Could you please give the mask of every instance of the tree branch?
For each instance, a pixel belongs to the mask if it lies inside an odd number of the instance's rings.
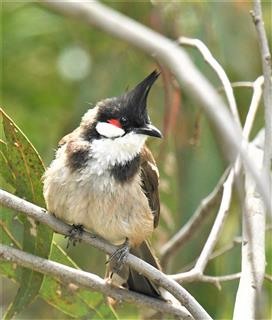
[[[223,188],[224,188],[222,199],[218,213],[211,231],[202,251],[193,269],[189,271],[170,276],[175,280],[179,282],[187,281],[191,281],[197,279],[201,279],[205,268],[207,264],[218,239],[228,213],[231,201],[232,191],[232,187],[234,180],[234,169],[232,169],[227,179],[224,184]]]
[[[243,212],[243,236],[242,257],[242,273],[236,297],[234,313],[234,319],[239,319],[242,317],[249,318],[257,318],[261,317],[261,312],[259,300],[265,273],[265,218],[266,212],[264,204],[261,199],[256,185],[247,171],[245,176],[246,194],[245,204]],[[266,34],[263,21],[261,4],[260,0],[253,0],[254,9],[251,13],[257,32],[262,59],[262,64],[264,79],[264,88],[263,93],[265,112],[265,134],[262,148],[258,148],[254,145],[250,146],[249,152],[262,173],[268,180],[267,191],[271,196],[271,180],[272,136],[272,82],[271,77],[272,73],[271,58]],[[244,307],[246,304],[248,307],[245,312]]]
[[[252,159],[249,158],[246,152],[246,148],[247,142],[242,143],[244,139],[241,131],[239,127],[232,118],[220,96],[214,88],[202,74],[198,71],[189,58],[185,51],[180,48],[177,43],[167,38],[98,2],[94,1],[90,3],[77,0],[71,0],[63,2],[47,0],[40,0],[41,3],[57,11],[62,14],[79,19],[90,25],[95,25],[108,33],[124,40],[141,49],[166,64],[176,77],[179,82],[193,99],[200,103],[205,110],[209,118],[213,123],[221,140],[224,144],[224,149],[226,157],[233,163],[239,153],[240,154],[244,164],[251,173],[255,180],[269,210],[271,210],[270,195],[267,191],[268,182],[266,177],[261,177],[254,165]]]
[[[216,204],[221,197],[223,190],[223,185],[226,179],[229,169],[227,169],[212,192],[205,198],[201,202],[199,206],[194,213],[189,221],[162,247],[161,252],[161,262],[163,267],[166,267],[169,260],[186,242],[192,238],[195,232],[211,210],[212,207],[216,206]],[[244,125],[243,134],[246,139],[248,139],[256,114],[260,101],[262,93],[262,86],[264,81],[263,76],[259,76],[254,82],[250,82],[251,85],[249,86],[253,88],[253,93],[246,120]],[[238,168],[236,164],[237,170]]]
[[[229,251],[231,250],[238,245],[240,245],[242,242],[242,237],[235,237],[232,242],[228,244],[213,252],[210,256],[210,261],[217,258],[222,255],[223,255]]]
[[[210,65],[217,75],[222,83],[229,105],[232,114],[237,124],[241,127],[241,124],[235,98],[231,84],[223,68],[213,56],[208,48],[201,40],[184,37],[179,37],[178,42],[182,45],[191,46],[197,48],[198,50],[202,55],[205,61],[206,62]]]
[[[206,198],[202,199],[198,207],[192,216],[186,224],[165,244],[163,246],[160,252],[161,259],[161,263],[164,268],[166,267],[169,260],[180,248],[196,234],[196,230],[201,226],[201,224],[212,210],[212,208],[217,206],[222,196],[223,190],[223,185],[228,173],[229,173],[229,169],[227,169],[222,176],[216,186],[213,190]]]
[[[131,268],[144,275],[172,294],[190,313],[195,319],[212,319],[203,308],[184,288],[157,269],[153,267],[144,261],[130,254],[129,254],[125,263],[127,263]],[[58,219],[44,209],[7,192],[0,189],[0,203],[7,207],[28,215],[28,216],[49,226],[56,232],[69,236],[69,232],[72,227]],[[116,247],[111,245],[104,240],[97,237],[85,231],[80,236],[76,236],[76,239],[79,239],[109,254],[115,253]]]
[[[245,189],[246,193],[245,200],[245,204],[243,210],[243,227],[242,264],[242,269],[241,276],[237,293],[234,311],[234,319],[241,319],[241,315],[247,319],[261,318],[261,312],[259,300],[261,295],[261,290],[265,272],[265,208],[262,200],[258,192],[256,192],[256,186],[254,181],[248,173],[245,173]],[[263,159],[263,150],[259,147],[260,145],[261,134],[258,134],[257,137],[250,145],[249,153],[261,170]],[[244,305],[248,306],[245,311]]]
[[[222,199],[218,213],[211,231],[202,251],[194,267],[190,271],[184,272],[178,274],[172,275],[172,278],[179,282],[185,281],[192,281],[196,279],[200,280],[203,275],[203,273],[218,239],[229,210],[229,207],[231,202],[232,188],[234,181],[235,174],[237,174],[240,170],[241,165],[240,161],[240,157],[238,157],[225,182],[224,187]],[[260,94],[261,89],[262,77],[258,77],[254,83],[253,90],[254,88],[252,99],[246,119],[243,130],[243,134],[246,140],[249,138],[249,135],[252,128],[256,113],[260,100],[261,95]]]
[[[210,283],[214,285],[219,289],[217,290],[221,290],[221,282],[224,282],[236,280],[240,278],[241,274],[242,273],[235,273],[233,274],[226,275],[220,276],[216,276],[202,275],[199,279],[199,281],[204,282]]]
[[[71,283],[100,292],[115,299],[120,302],[124,301],[135,304],[141,307],[148,307],[158,311],[176,316],[183,319],[193,319],[183,307],[179,308],[175,307],[169,303],[124,289],[112,286],[104,280],[94,274],[66,266],[59,263],[41,258],[20,250],[12,248],[8,246],[0,244],[0,259],[18,264],[19,265],[56,278],[68,284]]]
[[[262,9],[260,0],[253,0],[254,11],[251,11],[252,18],[254,23],[256,27],[259,43],[262,61],[262,66],[264,78],[264,86],[263,95],[265,111],[265,139],[264,148],[263,167],[264,175],[270,176],[272,153],[272,139],[271,141],[272,133],[272,78],[271,80],[272,73],[271,54],[269,48],[266,32],[264,27],[264,23],[262,15]],[[269,184],[269,192],[271,189],[271,178]]]
[[[253,124],[258,108],[261,99],[262,93],[262,87],[264,80],[263,76],[259,76],[253,83],[253,93],[246,120],[244,125],[243,134],[248,140],[249,138],[250,132],[252,128]]]
[[[241,274],[240,272],[238,273],[231,274],[227,275],[217,276],[213,276],[202,274],[197,274],[196,272],[194,276],[193,273],[190,277],[188,276],[183,278],[178,281],[181,281],[182,283],[189,282],[196,282],[196,281],[200,282],[204,282],[212,284],[216,286],[218,290],[221,290],[221,282],[224,282],[236,280],[240,278]],[[175,279],[176,275],[172,275],[171,278]]]

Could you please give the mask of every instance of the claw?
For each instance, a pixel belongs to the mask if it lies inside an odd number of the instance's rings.
[[[110,262],[111,262],[112,266],[113,273],[118,273],[122,268],[124,264],[129,253],[129,241],[127,238],[124,243],[111,255],[110,256],[106,262],[106,264]]]
[[[83,225],[79,224],[77,225],[73,224],[69,232],[69,235],[67,235],[64,237],[69,239],[68,240],[66,248],[68,249],[71,241],[74,247],[78,242],[81,242],[81,239],[77,239],[78,236],[81,236],[84,230],[83,227]]]

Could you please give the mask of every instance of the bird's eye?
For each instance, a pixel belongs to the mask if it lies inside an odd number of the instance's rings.
[[[120,121],[122,125],[127,124],[128,120],[126,117],[122,117],[121,116]]]

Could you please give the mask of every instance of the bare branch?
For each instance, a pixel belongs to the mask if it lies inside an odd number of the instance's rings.
[[[226,253],[231,250],[239,244],[243,243],[242,242],[242,237],[235,237],[232,242],[228,244],[213,252],[210,256],[210,261],[217,258],[222,255]]]
[[[227,244],[224,246],[218,249],[212,253],[209,260],[211,260],[215,259],[231,250],[238,245],[240,245],[243,241],[242,237],[240,236],[238,236],[234,238],[231,243]],[[267,225],[265,229],[265,231],[269,232],[272,228],[272,226],[271,225]]]
[[[226,173],[229,171],[228,168],[219,181],[212,193],[202,200],[199,206],[191,218],[181,230],[177,233],[162,247],[161,252],[161,256],[162,266],[166,266],[170,257],[188,241],[194,234],[195,230],[199,227],[200,223],[204,220],[207,214],[216,203],[222,194],[223,188],[223,184],[226,178]],[[252,84],[253,92],[252,99],[250,104],[249,109],[244,126],[243,131],[244,139],[248,139],[251,131],[261,98],[262,92],[263,76],[259,76]],[[237,160],[235,166],[235,170],[237,173],[240,169],[240,160]]]
[[[210,283],[216,286],[218,290],[221,290],[221,282],[225,282],[239,279],[241,275],[241,272],[228,275],[217,276],[213,276],[201,274],[197,273],[192,270],[190,273],[184,273],[182,277],[177,281],[181,283],[192,282],[205,282]],[[171,275],[170,277],[174,279],[176,279],[176,275]]]
[[[249,319],[261,317],[260,303],[259,302],[265,271],[265,207],[259,194],[257,186],[247,171],[245,177],[246,195],[243,216],[243,236],[242,257],[242,273],[236,297],[234,313],[234,319],[240,319],[242,316]],[[259,148],[254,145],[250,146],[249,152],[262,173],[268,180],[267,190],[271,200],[271,180],[272,136],[272,82],[271,77],[272,73],[271,58],[266,34],[263,21],[261,4],[260,0],[253,0],[254,10],[251,12],[257,31],[262,59],[262,64],[264,79],[264,87],[263,94],[265,110],[265,134],[263,146]],[[244,305],[248,306],[245,313]]]
[[[178,274],[172,276],[173,279],[179,282],[185,281],[191,281],[196,279],[200,279],[209,260],[210,255],[211,255],[214,248],[218,239],[228,213],[231,201],[232,191],[232,187],[234,180],[234,170],[232,169],[227,179],[224,184],[223,189],[224,187],[223,195],[219,210],[217,215],[213,226],[209,236],[199,257],[193,269],[187,272],[182,273]]]
[[[218,239],[226,218],[229,211],[231,201],[232,193],[232,186],[234,179],[234,173],[232,170],[228,177],[223,186],[224,189],[222,199],[218,213],[211,231],[209,236],[199,257],[195,266],[195,269],[200,271],[201,274],[204,270],[209,260],[209,256],[210,256],[213,250]]]
[[[209,260],[210,261],[219,257],[225,254],[234,248],[238,245],[241,245],[242,241],[242,237],[241,236],[237,236],[228,244],[216,250],[210,255]],[[195,264],[197,260],[196,258],[195,260],[191,262],[187,265],[182,268],[182,271],[186,271],[191,269]],[[271,225],[267,225],[265,229],[266,231],[270,231],[272,228],[272,226]]]
[[[261,313],[259,299],[261,295],[261,290],[265,272],[265,210],[263,202],[259,194],[256,190],[256,186],[254,181],[248,173],[245,173],[245,204],[243,210],[243,227],[242,264],[242,270],[241,277],[236,297],[234,313],[234,319],[240,319],[242,316],[248,319],[261,318]],[[255,146],[253,141],[249,147],[249,153],[261,170],[263,158],[263,150],[260,148]],[[260,141],[259,134],[257,138],[259,145]],[[246,312],[244,306],[247,305]]]
[[[262,94],[262,87],[264,80],[263,76],[259,76],[253,83],[253,93],[246,120],[244,125],[243,134],[246,139],[249,139],[250,132],[256,115],[261,98]]]
[[[242,241],[242,237],[241,236],[237,236],[228,244],[220,248],[215,251],[210,255],[209,260],[210,261],[219,257],[225,254],[234,248],[238,245],[241,245]],[[191,269],[195,264],[197,260],[196,258],[195,260],[190,263],[182,268],[183,272]],[[266,231],[269,231],[271,228],[270,224],[266,227]]]
[[[242,243],[242,237],[235,237],[232,242],[216,250],[210,255],[209,260],[210,261],[217,258],[231,250],[237,245]],[[182,272],[192,269],[195,264],[197,260],[197,257],[196,259],[188,264],[182,268]]]
[[[239,153],[240,154],[244,164],[251,173],[255,180],[269,210],[271,210],[270,195],[267,191],[268,178],[261,176],[254,166],[253,161],[247,155],[246,148],[247,142],[242,143],[243,141],[242,133],[239,127],[232,118],[222,99],[214,88],[202,74],[198,71],[189,58],[185,51],[180,48],[177,43],[169,39],[133,20],[94,0],[90,3],[77,0],[71,0],[63,2],[47,0],[40,0],[41,3],[65,15],[79,19],[90,25],[95,25],[107,32],[124,40],[141,49],[166,64],[176,77],[179,82],[193,99],[200,103],[213,123],[221,140],[224,144],[224,149],[226,157],[233,163]]]
[[[186,280],[188,281],[192,281],[196,279],[200,279],[202,275],[209,260],[216,243],[218,240],[222,228],[228,213],[229,207],[231,202],[232,188],[234,181],[235,174],[237,174],[240,170],[241,165],[240,161],[240,157],[238,157],[225,182],[221,204],[213,226],[209,236],[199,257],[195,265],[192,270],[174,275],[173,274],[172,278],[179,282]],[[255,80],[253,88],[254,88],[252,99],[246,119],[243,131],[243,134],[246,140],[248,139],[250,132],[252,128],[257,109],[259,104],[260,99],[261,83],[262,77],[260,77]]]
[[[218,290],[221,290],[221,282],[224,282],[236,280],[240,278],[241,273],[234,273],[234,274],[219,276],[215,276],[203,275],[199,276],[199,277],[198,281],[203,282],[211,283],[212,284],[216,286]]]
[[[191,273],[191,275],[189,276],[185,276],[181,279],[179,279],[179,282],[185,283],[188,282],[194,282],[198,281],[199,282],[203,282],[210,283],[216,286],[218,290],[221,290],[221,282],[225,282],[239,279],[241,275],[241,273],[236,273],[228,275],[216,276],[205,275],[203,274]],[[177,275],[172,275],[171,278],[175,279],[175,276]]]
[[[257,32],[260,47],[262,62],[262,66],[264,78],[264,88],[263,93],[265,112],[265,141],[263,163],[263,171],[264,175],[268,175],[270,177],[271,164],[272,154],[272,139],[271,141],[272,133],[272,78],[271,80],[272,72],[271,54],[270,52],[266,32],[264,27],[264,23],[262,15],[262,9],[260,0],[253,0],[254,9],[251,13]],[[271,191],[271,178],[269,184],[269,191]]]
[[[179,43],[183,45],[191,46],[197,48],[202,55],[205,61],[206,62],[210,65],[217,75],[222,83],[231,111],[237,124],[241,126],[241,124],[235,98],[231,84],[223,68],[213,56],[208,48],[201,40],[184,37],[180,37],[178,40]]]
[[[242,87],[247,88],[251,88],[253,87],[253,83],[249,81],[238,81],[236,82],[232,82],[231,84],[233,88],[237,88]]]
[[[241,275],[240,271],[239,273],[230,274],[228,275],[216,276],[212,276],[204,275],[201,277],[201,281],[204,282],[208,282],[216,284],[216,282],[218,283],[223,282],[235,280],[239,279]]]
[[[227,169],[222,176],[213,191],[205,198],[200,202],[200,204],[188,222],[163,246],[160,253],[161,257],[161,263],[163,267],[167,267],[166,266],[169,260],[180,248],[196,234],[196,230],[201,227],[202,223],[208,215],[212,212],[212,208],[217,206],[222,196],[223,188],[223,184],[230,169]]]
[[[138,272],[144,275],[153,281],[173,295],[190,313],[195,319],[211,319],[211,318],[198,302],[182,287],[176,282],[161,272],[144,261],[130,254],[129,254],[125,262],[132,268]],[[0,204],[17,211],[26,214],[30,217],[47,225],[53,229],[54,231],[68,236],[71,226],[58,219],[44,209],[7,192],[0,189]],[[116,247],[111,245],[104,240],[97,237],[85,231],[80,236],[76,236],[76,239],[80,239],[85,242],[109,254],[115,253]]]
[[[120,302],[124,301],[138,305],[140,307],[147,307],[158,311],[176,316],[182,319],[193,319],[183,307],[179,308],[175,307],[169,303],[124,289],[112,286],[104,280],[94,274],[70,267],[63,265],[59,263],[41,258],[20,250],[12,248],[8,246],[0,244],[0,259],[18,264],[19,265],[56,278],[62,282],[69,284],[71,283],[100,292],[115,299]]]

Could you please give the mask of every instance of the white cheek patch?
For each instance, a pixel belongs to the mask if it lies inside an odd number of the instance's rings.
[[[108,138],[114,138],[123,136],[125,133],[125,131],[123,129],[109,123],[103,122],[98,122],[96,126],[96,131],[101,135]]]

